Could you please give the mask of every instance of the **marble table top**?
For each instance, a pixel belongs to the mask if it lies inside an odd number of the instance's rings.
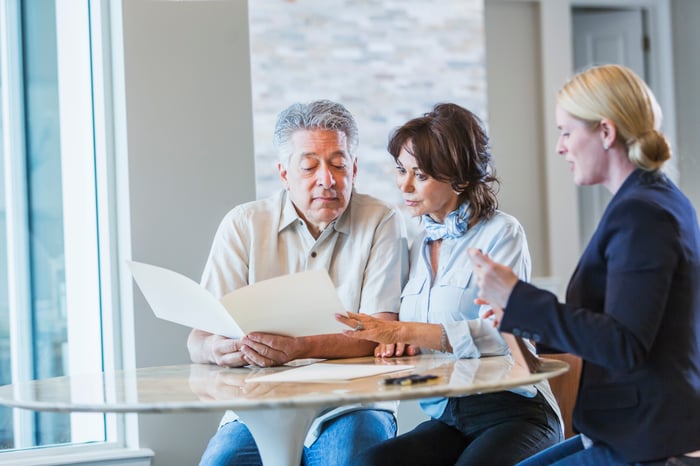
[[[522,367],[513,363],[510,357],[491,357],[479,359],[457,359],[444,354],[426,355],[410,357],[383,359],[370,357],[328,361],[334,364],[406,364],[414,366],[411,370],[343,381],[321,382],[255,382],[247,381],[253,377],[285,370],[290,367],[263,368],[224,368],[212,365],[188,364],[142,368],[121,371],[60,377],[14,384],[0,387],[0,405],[43,411],[89,412],[161,412],[282,408],[332,406],[362,402],[411,399],[440,396],[454,396],[501,390],[534,383],[566,372],[569,365],[560,361],[543,359],[542,371],[532,374]],[[438,380],[429,383],[404,386],[386,385],[382,383],[386,377],[413,374],[437,374]]]

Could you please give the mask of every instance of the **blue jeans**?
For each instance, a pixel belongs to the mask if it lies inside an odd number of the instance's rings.
[[[563,436],[560,421],[540,393],[535,398],[528,398],[506,391],[493,393],[454,398],[450,398],[444,413],[439,418],[423,422],[411,431],[357,454],[351,464],[358,466],[384,466],[388,465],[415,466],[441,466],[466,465],[510,466],[525,458],[562,440]]]
[[[580,436],[575,436],[559,444],[549,448],[519,463],[518,466],[544,466],[548,465],[565,466],[629,466],[630,463],[625,462],[617,456],[614,452],[604,445],[596,444],[585,450]],[[665,460],[656,461],[641,463],[631,463],[640,466],[660,466],[666,464]]]
[[[323,423],[321,434],[314,444],[303,449],[301,466],[311,466],[346,465],[357,452],[395,436],[396,432],[396,422],[393,414],[387,411],[363,409],[364,410],[353,411]],[[257,447],[251,434],[246,425],[238,421],[233,421],[222,426],[210,441],[200,461],[200,466],[240,466],[247,465],[262,466],[261,460]]]

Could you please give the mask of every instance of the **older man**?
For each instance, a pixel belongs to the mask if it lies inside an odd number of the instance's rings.
[[[354,119],[344,106],[330,101],[317,101],[307,104],[294,104],[279,114],[273,139],[279,155],[278,169],[284,189],[273,197],[240,205],[229,212],[219,226],[203,275],[202,284],[218,297],[246,285],[281,275],[315,269],[327,269],[345,309],[394,320],[399,307],[401,289],[407,274],[407,249],[405,229],[399,213],[379,200],[353,191],[357,170],[356,149],[359,135]],[[249,365],[263,367],[283,364],[299,358],[339,358],[371,355],[375,346],[372,342],[354,339],[338,334],[295,338],[254,332],[237,341],[195,329],[189,336],[188,347],[192,361],[234,367]],[[395,403],[369,406],[348,406],[328,411],[315,420],[306,439],[302,460],[305,465],[343,465],[358,450],[394,436],[396,431]],[[202,465],[262,464],[257,449],[248,429],[233,413],[227,413],[202,458]]]

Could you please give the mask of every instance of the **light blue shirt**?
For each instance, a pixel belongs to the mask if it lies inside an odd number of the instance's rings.
[[[439,252],[438,269],[433,281],[427,239],[424,232],[417,236],[411,248],[409,280],[403,289],[399,320],[440,324],[444,326],[455,357],[468,358],[509,354],[508,346],[491,319],[480,318],[491,307],[474,304],[478,289],[471,262],[467,252],[468,248],[479,248],[496,262],[509,266],[523,281],[530,281],[531,261],[525,233],[522,227],[515,218],[498,210],[490,220],[480,222],[468,229],[462,237],[443,239]],[[538,388],[558,414],[558,409],[548,384],[545,380],[540,384],[512,389],[513,392],[528,397],[534,397]],[[420,401],[423,410],[433,418],[440,417],[447,404],[447,398],[433,398]]]

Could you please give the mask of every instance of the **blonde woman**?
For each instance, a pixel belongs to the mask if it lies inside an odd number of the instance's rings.
[[[684,454],[700,449],[700,234],[696,212],[690,202],[660,170],[671,155],[668,143],[660,131],[661,111],[648,86],[628,68],[611,65],[590,68],[573,77],[557,94],[556,120],[560,133],[557,149],[569,164],[576,185],[601,184],[614,194],[570,281],[565,303],[559,303],[555,296],[519,280],[510,268],[475,250],[469,251],[476,264],[480,301],[493,305],[502,331],[539,336],[539,345],[579,355],[584,361],[573,426],[582,434],[540,454],[521,464],[593,465],[656,464],[700,464],[700,459]]]

